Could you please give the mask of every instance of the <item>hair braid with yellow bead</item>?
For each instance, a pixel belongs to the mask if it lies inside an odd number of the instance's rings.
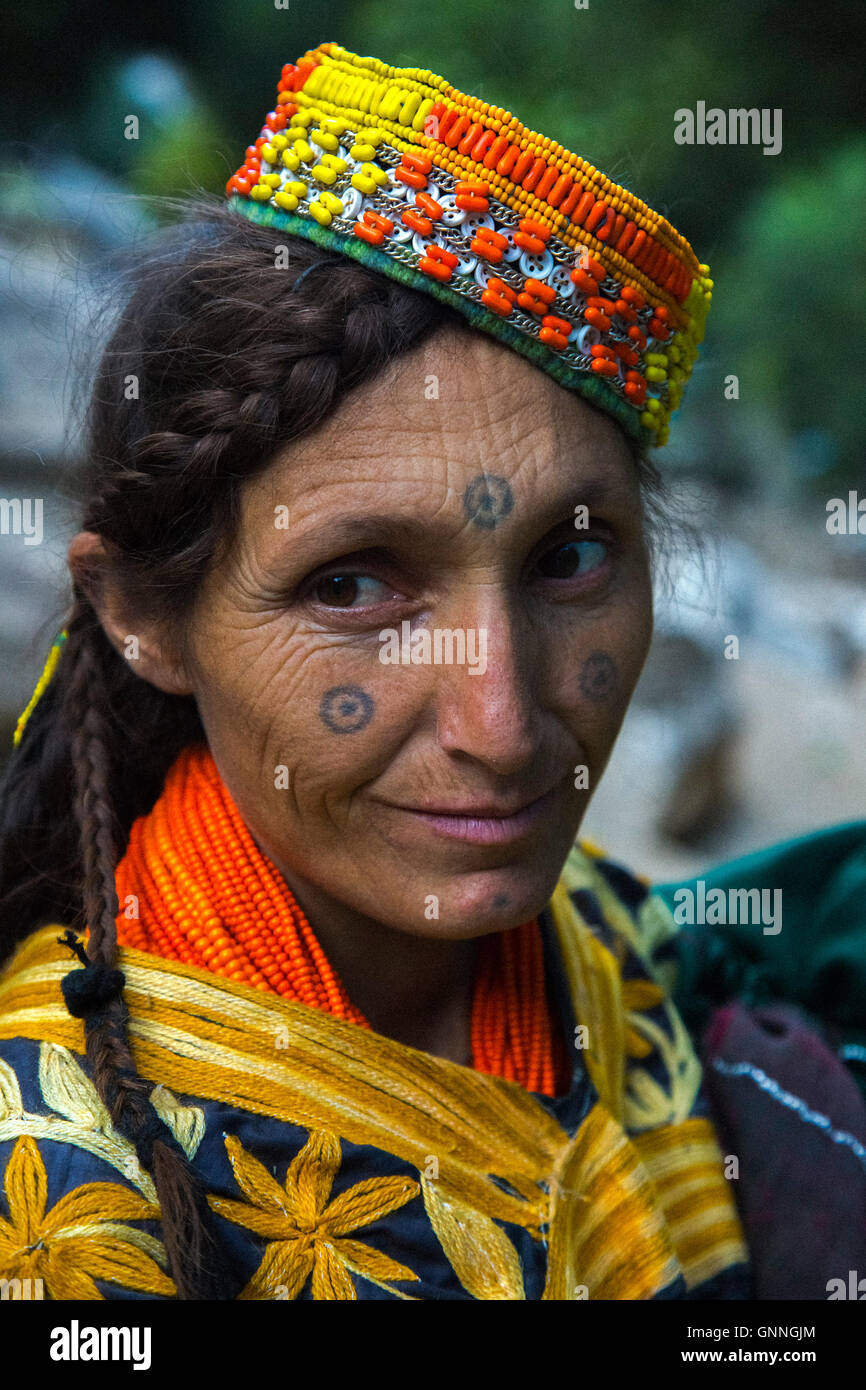
[[[642,445],[663,445],[699,351],[712,294],[712,281],[685,238],[645,202],[554,141],[524,127],[514,115],[462,92],[427,70],[394,67],[325,42],[282,69],[276,105],[225,188],[231,205],[255,221],[316,242],[450,303],[481,330],[492,334],[613,417]]]

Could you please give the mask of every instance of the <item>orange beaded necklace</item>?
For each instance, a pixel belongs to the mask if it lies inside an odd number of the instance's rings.
[[[308,920],[280,873],[258,850],[206,747],[186,749],[169,770],[162,793],[151,811],[134,823],[125,855],[117,868],[116,883],[120,908],[117,923],[119,944],[185,963],[329,1013],[369,1029],[369,1023],[351,1001],[318,942]],[[571,1070],[562,1031],[552,1026],[547,1003],[542,941],[536,918],[510,931],[486,936],[480,942],[474,983],[471,1029],[473,1064],[477,1070],[518,1082],[527,1090],[553,1096],[567,1089]],[[139,915],[126,915],[133,903]]]

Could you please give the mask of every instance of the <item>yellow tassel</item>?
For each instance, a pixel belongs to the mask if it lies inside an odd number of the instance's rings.
[[[33,711],[53,676],[61,654],[63,646],[67,638],[67,631],[63,630],[56,639],[52,647],[39,680],[25,709],[19,717],[13,739],[14,746],[18,745],[22,738],[25,727]]]

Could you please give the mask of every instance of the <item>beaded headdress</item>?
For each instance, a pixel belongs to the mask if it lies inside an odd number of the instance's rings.
[[[254,221],[313,241],[449,303],[479,329],[492,334],[609,414],[643,445],[663,445],[696,358],[713,292],[708,266],[698,262],[687,240],[635,195],[556,143],[524,126],[511,114],[459,91],[428,70],[399,68],[325,42],[281,70],[277,103],[225,189],[231,205]]]

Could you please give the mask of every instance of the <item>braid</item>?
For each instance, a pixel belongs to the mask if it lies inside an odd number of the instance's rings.
[[[88,643],[85,614],[80,613],[70,626],[71,659],[64,711],[72,730],[72,758],[75,777],[74,809],[80,833],[82,873],[82,908],[90,933],[86,970],[73,972],[63,983],[70,1010],[85,1017],[86,1051],[95,1087],[107,1106],[116,1129],[133,1143],[143,1167],[152,1171],[160,1204],[169,1266],[181,1299],[232,1297],[231,1275],[213,1228],[214,1221],[203,1188],[176,1140],[151,1103],[153,1085],[138,1074],[127,1037],[128,1011],[119,992],[124,978],[117,970],[116,824],[111,802],[111,772],[107,748],[101,668]],[[114,989],[100,988],[113,975]]]
[[[72,732],[72,759],[75,778],[74,812],[81,835],[82,868],[83,872],[82,895],[83,914],[90,930],[90,959],[104,965],[113,965],[117,904],[114,876],[117,854],[115,829],[109,794],[109,772],[103,737],[104,718],[98,704],[99,668],[85,640],[76,642],[66,700],[66,712]],[[77,635],[74,622],[69,636]]]
[[[350,261],[329,272],[328,297],[321,302],[301,303],[295,311],[297,326],[289,338],[286,333],[286,309],[282,301],[259,324],[260,335],[241,369],[229,359],[221,367],[226,379],[182,397],[173,412],[169,428],[137,439],[131,451],[134,462],[129,474],[116,477],[117,486],[128,486],[135,472],[142,481],[157,482],[161,489],[172,478],[185,493],[192,485],[212,485],[229,453],[235,468],[241,459],[248,459],[251,470],[276,443],[285,443],[309,431],[331,412],[340,397],[394,354],[392,338],[400,320],[394,313],[390,285],[371,294],[368,273]]]

